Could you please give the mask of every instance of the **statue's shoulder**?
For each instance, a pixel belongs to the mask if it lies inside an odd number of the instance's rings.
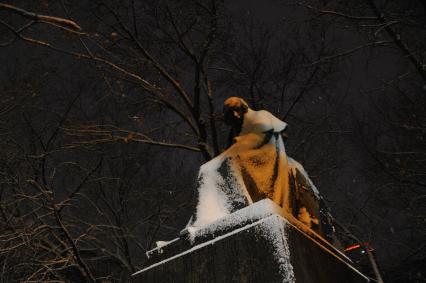
[[[264,110],[258,110],[256,115],[258,116],[258,120],[270,126],[270,129],[273,129],[274,132],[280,132],[284,131],[288,124],[278,118],[268,111]]]

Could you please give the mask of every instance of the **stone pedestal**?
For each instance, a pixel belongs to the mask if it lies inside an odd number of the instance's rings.
[[[176,239],[164,246],[155,249],[147,253],[148,258],[145,268],[133,275],[133,282],[266,282],[305,282],[309,283],[334,282],[369,282],[367,278],[352,266],[350,260],[325,241],[311,234],[305,232],[282,217],[280,208],[269,200],[263,200],[228,216],[207,227],[196,232]]]

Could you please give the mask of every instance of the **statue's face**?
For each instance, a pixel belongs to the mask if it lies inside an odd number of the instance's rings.
[[[223,113],[224,115],[224,120],[227,125],[237,126],[241,126],[241,125],[243,121],[244,115],[248,110],[248,106],[246,102],[242,99],[237,97],[229,97],[224,103]]]

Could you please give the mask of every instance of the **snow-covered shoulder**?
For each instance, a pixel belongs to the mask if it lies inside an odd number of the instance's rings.
[[[249,109],[247,113],[245,114],[244,119],[241,135],[249,133],[262,133],[273,130],[275,132],[281,132],[287,127],[287,123],[282,121],[266,110],[262,110],[256,111]]]

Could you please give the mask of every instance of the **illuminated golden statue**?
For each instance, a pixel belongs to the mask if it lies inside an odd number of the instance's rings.
[[[287,124],[265,110],[256,111],[249,108],[248,104],[241,98],[231,97],[224,102],[224,118],[226,123],[232,127],[230,141],[232,145],[220,155],[200,167],[198,183],[198,201],[195,215],[188,225],[192,227],[200,227],[208,224],[224,216],[264,198],[269,198],[282,207],[288,215],[292,215],[307,227],[318,230],[321,225],[319,220],[320,210],[320,195],[301,165],[286,155],[284,140]]]

